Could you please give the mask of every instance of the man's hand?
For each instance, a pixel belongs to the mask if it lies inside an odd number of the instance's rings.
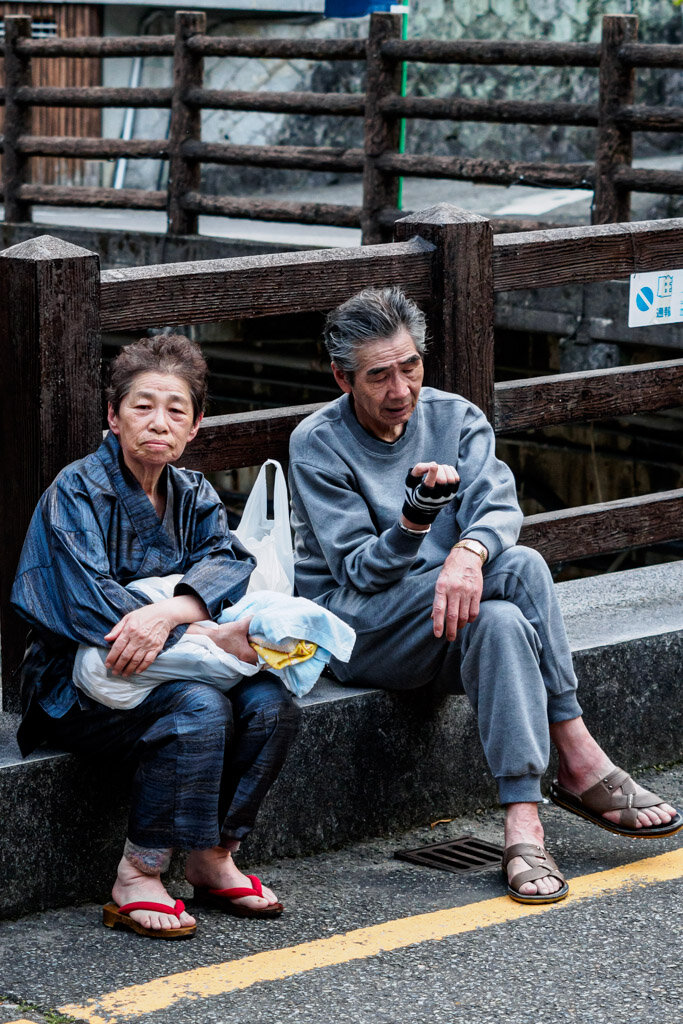
[[[410,528],[422,528],[432,523],[442,508],[449,504],[455,495],[460,477],[453,466],[434,462],[417,463],[406,476],[406,491],[402,514],[404,523]]]
[[[434,636],[440,638],[444,633],[444,625],[447,640],[451,641],[456,638],[457,631],[477,618],[483,586],[482,565],[480,556],[465,548],[455,548],[449,553],[436,583],[432,614]]]
[[[200,633],[208,637],[219,647],[226,652],[233,655],[243,662],[254,665],[258,663],[258,657],[255,651],[248,642],[249,627],[251,622],[251,617],[234,622],[224,623],[214,627],[205,627],[200,624],[190,626],[187,631],[188,635]]]
[[[113,644],[105,662],[106,667],[115,674],[127,677],[135,673],[140,673],[149,667],[163,648],[171,630],[177,624],[166,606],[169,602],[163,601],[141,607],[126,614],[103,639]]]

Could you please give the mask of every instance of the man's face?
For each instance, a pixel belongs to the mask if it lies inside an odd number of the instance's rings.
[[[361,425],[371,434],[384,441],[391,442],[399,438],[417,403],[424,375],[423,362],[409,333],[403,328],[390,338],[368,342],[356,352],[357,369],[352,384],[343,371],[333,364],[334,377],[343,391],[352,395],[356,417]]]

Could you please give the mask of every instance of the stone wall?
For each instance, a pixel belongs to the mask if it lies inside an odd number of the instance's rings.
[[[634,13],[640,17],[640,40],[674,43],[683,41],[683,11],[668,0],[411,0],[409,36],[423,38],[476,38],[599,41],[603,14]],[[595,134],[589,129],[417,121],[408,124],[407,147],[409,152],[497,157],[503,153],[511,159],[592,160]],[[411,65],[408,74],[409,94],[500,99],[536,99],[543,97],[590,102],[597,94],[597,70]],[[363,90],[363,66],[357,63],[229,59],[206,59],[206,87],[213,89],[244,89],[359,92]],[[294,116],[208,110],[203,119],[203,139],[245,144],[362,145],[361,119]],[[286,19],[237,19],[224,12],[209,11],[210,34],[306,38],[366,36],[368,18],[322,20],[311,16]],[[226,194],[254,193],[334,182],[333,175],[209,166],[203,171],[206,190]],[[638,100],[650,103],[679,104],[683,95],[683,72],[638,72]],[[679,135],[640,135],[636,139],[636,155],[645,156],[682,151]],[[159,165],[151,161],[130,161],[125,183],[132,187],[156,187]],[[138,32],[139,20],[134,8],[114,8],[105,29],[109,35]],[[137,112],[135,137],[157,137],[165,132],[167,114],[153,111]],[[141,85],[171,84],[170,59],[150,58],[144,62]],[[127,84],[131,61],[105,61],[105,84]],[[155,34],[172,31],[172,12],[159,10],[146,28]],[[106,115],[104,133],[117,136],[121,127],[122,112],[113,110]]]

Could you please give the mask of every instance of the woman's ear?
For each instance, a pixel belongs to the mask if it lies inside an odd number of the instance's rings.
[[[107,416],[108,423],[111,430],[117,437],[120,433],[120,429],[118,423],[118,417],[114,410],[111,402],[109,402],[107,407],[108,411]]]
[[[195,438],[198,431],[201,423],[204,417],[204,413],[200,413],[195,422],[189,434],[187,440],[187,444]]]

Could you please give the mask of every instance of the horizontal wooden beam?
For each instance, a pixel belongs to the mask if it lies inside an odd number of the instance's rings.
[[[19,137],[16,148],[25,155],[58,156],[72,158],[99,159],[114,159],[122,157],[164,159],[168,157],[169,145],[167,140],[133,139],[129,140],[64,136],[40,136],[27,135]]]
[[[618,123],[627,127],[634,131],[676,132],[683,130],[683,110],[679,107],[651,107],[642,105],[622,106],[617,114],[615,119]]]
[[[363,116],[365,111],[365,94],[321,93],[310,92],[240,91],[212,90],[195,87],[187,90],[185,100],[188,105],[205,109],[221,109],[278,113],[305,114],[318,114],[340,116]]]
[[[664,492],[525,517],[519,541],[538,550],[551,565],[576,559],[615,552],[683,538],[683,488]]]
[[[573,421],[628,415],[683,405],[683,359],[670,361],[539,377],[496,384],[494,425],[497,433],[506,433]]]
[[[132,87],[81,86],[63,87],[32,87],[24,86],[16,90],[16,98],[18,103],[31,106],[81,108],[127,107],[136,108],[170,108],[172,101],[172,88]]]
[[[339,147],[313,147],[278,145],[269,146],[245,145],[188,141],[182,147],[184,157],[197,159],[205,163],[214,163],[224,165],[246,165],[250,166],[342,172],[361,172],[364,165],[364,153],[362,149]]]
[[[18,190],[20,200],[44,205],[131,209],[165,210],[167,206],[167,192],[127,188],[122,189],[76,186],[42,185],[21,185]]]
[[[612,175],[613,180],[620,185],[635,191],[653,193],[676,194],[683,193],[683,171],[654,169],[648,168],[632,168],[625,164],[614,168]]]
[[[456,40],[393,40],[383,43],[381,48],[382,56],[390,60],[432,63],[490,65],[598,67],[600,60],[600,45],[591,43],[556,43],[540,41]]]
[[[655,68],[674,68],[683,69],[683,47],[679,44],[654,44],[634,43],[621,46],[618,52],[619,59],[624,63],[632,67]]]
[[[410,97],[390,96],[380,101],[380,109],[386,117],[420,118],[427,119],[503,123],[598,126],[598,109],[596,104],[583,104],[568,102],[549,102],[465,99],[458,98]]]
[[[494,286],[496,291],[558,286],[571,283],[581,283],[624,278],[635,272],[656,270],[683,265],[683,218],[669,220],[587,226],[496,235],[494,239]]]
[[[404,176],[433,177],[504,185],[517,184],[530,186],[574,188],[593,188],[594,168],[592,164],[566,164],[517,162],[446,156],[430,156],[418,154],[386,154],[377,158],[376,165],[380,171],[393,172]]]
[[[164,36],[98,37],[27,39],[18,43],[17,52],[22,56],[39,58],[78,57],[172,56],[174,49],[174,35]]]
[[[113,269],[103,272],[101,278],[101,317],[103,329],[115,331],[253,317],[330,309],[364,287],[398,284],[418,302],[427,303],[433,295],[432,268],[433,246],[418,237],[405,242],[354,248],[282,253],[218,260]]]
[[[201,34],[196,34],[188,38],[187,46],[190,51],[205,56],[214,56],[288,60],[365,60],[366,42],[364,38],[334,39],[286,39],[213,36]]]
[[[320,403],[272,410],[251,412],[205,418],[195,439],[187,448],[183,457],[183,466],[206,473],[261,464],[266,458],[274,458],[282,462],[287,458],[290,434],[301,420],[324,405]]]
[[[344,227],[360,227],[362,208],[340,204],[285,201],[276,202],[245,197],[215,196],[207,196],[197,192],[188,192],[182,200],[182,208],[204,214],[279,222],[305,223],[314,225],[321,224]]]

